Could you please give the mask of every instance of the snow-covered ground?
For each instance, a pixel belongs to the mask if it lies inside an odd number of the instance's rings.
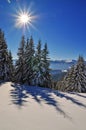
[[[53,91],[49,89],[44,88],[34,87],[23,86],[21,87],[15,84],[14,86],[12,83],[2,83],[4,84],[0,84],[0,130],[86,130],[86,94],[69,94],[61,92],[55,91]]]

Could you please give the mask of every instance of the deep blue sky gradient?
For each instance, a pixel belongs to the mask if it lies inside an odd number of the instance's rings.
[[[35,47],[37,44],[37,42],[40,38],[42,41],[43,46],[46,41],[47,41],[51,59],[76,59],[80,53],[82,55],[85,57],[86,60],[86,1],[84,0],[11,0],[11,1],[10,5],[7,1],[8,0],[0,0],[0,28],[2,28],[5,33],[5,37],[8,44],[9,49],[12,51],[14,59],[16,56],[17,51],[20,41],[21,37],[23,33],[22,29],[17,28],[16,29],[14,25],[15,23],[15,18],[13,17],[13,13],[14,15],[18,9],[19,5],[22,8],[26,7],[26,8],[30,6],[28,5],[32,5],[32,10],[39,16],[35,23],[34,21],[34,26],[36,26],[37,30],[30,28],[30,31],[25,31],[26,37],[28,37],[32,34],[35,41]]]

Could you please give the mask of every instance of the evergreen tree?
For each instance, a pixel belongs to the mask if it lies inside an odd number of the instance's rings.
[[[58,89],[61,89],[63,91],[68,90],[70,87],[71,85],[71,91],[73,91],[74,87],[73,83],[74,81],[74,73],[75,69],[73,65],[70,70],[69,69],[65,77],[64,78],[63,82],[62,80],[62,85],[59,87],[62,87]]]
[[[45,43],[44,48],[42,52],[42,68],[43,66],[42,71],[42,82],[43,86],[47,87],[51,87],[51,79],[50,70],[49,66],[50,66],[48,55],[49,54],[47,46],[47,43],[46,45]]]
[[[9,51],[8,56],[9,69],[9,79],[10,81],[14,81],[14,67],[13,62],[12,55],[11,51]]]
[[[75,85],[76,90],[78,90],[78,92],[86,92],[86,65],[84,60],[82,56],[79,56],[77,64],[75,67],[75,80],[73,81],[75,81],[74,85]]]
[[[16,82],[23,83],[24,83],[24,66],[25,62],[24,64],[25,60],[24,58],[25,52],[25,38],[23,35],[20,43],[20,47],[18,49],[18,54],[17,52],[18,58],[17,62],[16,60],[15,71],[15,76]]]
[[[34,44],[32,36],[31,36],[30,40],[27,40],[27,43],[25,49],[25,59],[24,72],[25,77],[24,78],[24,82],[30,84],[28,85],[33,85],[34,77],[34,55],[35,51],[34,48]]]
[[[43,71],[42,66],[42,54],[41,45],[41,41],[39,40],[36,50],[35,57],[35,84],[39,86],[41,85],[42,76],[43,72],[42,74]]]
[[[9,68],[8,57],[8,53],[7,46],[4,36],[4,34],[0,28],[0,80],[4,80],[5,81],[9,80]]]
[[[72,67],[64,78],[65,79],[61,82],[63,83],[62,86],[64,91],[68,91],[81,92],[86,92],[86,66],[84,60],[82,56],[79,56],[77,64],[73,67]]]

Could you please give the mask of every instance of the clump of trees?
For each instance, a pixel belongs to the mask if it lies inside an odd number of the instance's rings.
[[[84,60],[82,56],[79,56],[78,60],[76,65],[72,66],[71,68],[66,75],[67,76],[64,76],[63,80],[57,83],[57,88],[60,90],[68,92],[81,92],[79,93],[84,92],[86,92],[86,65]]]
[[[0,82],[5,81],[13,81],[17,83],[24,84],[47,87],[50,87],[51,85],[51,79],[50,70],[49,66],[50,66],[48,55],[49,54],[47,46],[47,43],[45,44],[43,50],[41,46],[41,41],[39,40],[37,45],[36,50],[34,46],[34,41],[32,36],[31,35],[30,39],[25,40],[25,38],[26,37],[22,36],[19,48],[18,49],[18,54],[17,52],[18,58],[16,62],[14,67],[12,57],[11,51],[8,51],[8,49],[7,44],[5,39],[4,34],[0,28]]]
[[[47,87],[50,87],[51,83],[51,79],[50,70],[49,66],[50,66],[48,55],[48,51],[47,44],[45,44],[43,50],[41,47],[41,41],[39,40],[36,50],[35,51],[34,45],[34,41],[31,35],[30,39],[27,39],[27,41],[25,41],[25,37],[23,36],[21,40],[20,47],[18,49],[18,54],[17,52],[18,58],[17,62],[16,60],[15,71],[15,82],[22,83],[22,84],[35,85]]]

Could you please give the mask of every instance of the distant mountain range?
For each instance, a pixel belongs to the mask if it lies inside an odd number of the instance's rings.
[[[58,81],[62,79],[65,75],[67,72],[70,67],[71,69],[71,66],[76,64],[77,61],[75,60],[57,60],[53,61],[54,60],[50,61],[50,66],[51,70],[52,78],[54,81]]]
[[[64,71],[68,70],[71,66],[76,64],[77,61],[75,60],[57,60],[53,61],[54,60],[50,61],[50,68],[53,70],[59,70]]]

